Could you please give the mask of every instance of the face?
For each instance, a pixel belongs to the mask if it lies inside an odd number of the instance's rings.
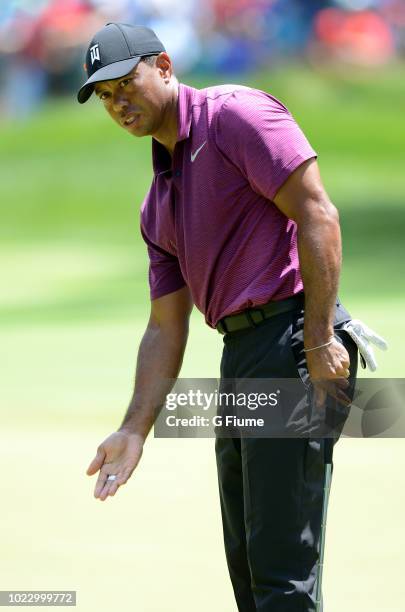
[[[167,54],[161,53],[156,59],[154,64],[150,65],[142,61],[127,75],[121,78],[109,81],[100,82],[95,85],[95,92],[112,118],[122,127],[133,135],[138,136],[154,135],[161,130],[170,96],[171,61]]]

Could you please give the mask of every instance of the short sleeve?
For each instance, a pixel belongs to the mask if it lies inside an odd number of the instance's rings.
[[[272,200],[279,189],[291,174],[304,162],[317,155],[291,114],[283,104],[270,95],[258,90],[242,89],[234,92],[222,106],[217,115],[215,132],[216,144],[221,153],[241,171],[255,191],[268,199]]]
[[[181,272],[178,258],[167,252],[151,242],[147,237],[142,228],[141,229],[142,236],[147,246],[149,261],[149,283],[151,300],[159,298],[165,295],[176,291],[186,285],[186,283]]]

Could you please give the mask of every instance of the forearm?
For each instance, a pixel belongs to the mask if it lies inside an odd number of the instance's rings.
[[[327,342],[333,335],[333,328],[336,300],[338,289],[341,266],[341,237],[337,209],[328,202],[317,206],[298,224],[298,248],[301,272],[304,286],[305,300],[304,333],[304,345],[309,348]]]
[[[165,328],[149,323],[140,345],[138,355],[136,371],[135,388],[129,407],[120,428],[122,430],[137,434],[145,440],[155,420],[158,411],[165,401],[166,394],[170,392],[173,382],[179,374],[188,337],[188,324],[184,323],[184,326],[173,328]]]

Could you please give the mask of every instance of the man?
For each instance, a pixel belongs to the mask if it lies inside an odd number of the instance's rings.
[[[139,349],[134,393],[121,427],[101,444],[86,473],[99,473],[94,495],[103,501],[127,481],[141,458],[143,445],[155,419],[155,408],[164,402],[162,381],[178,377],[187,340],[189,319],[193,303],[204,313],[207,324],[224,334],[224,351],[221,364],[221,378],[300,378],[313,395],[315,407],[324,411],[327,396],[349,403],[357,368],[357,347],[341,327],[351,317],[336,298],[342,257],[338,215],[322,185],[315,153],[287,109],[279,101],[264,92],[233,85],[197,90],[178,83],[173,73],[172,61],[153,32],[141,26],[108,24],[92,39],[86,56],[88,79],[77,96],[82,104],[95,92],[112,118],[133,136],[152,136],[154,179],[141,211],[141,229],[150,257],[151,315]],[[322,511],[326,439],[217,437],[216,446],[219,487],[227,561],[239,611],[313,612],[319,579],[319,545]]]

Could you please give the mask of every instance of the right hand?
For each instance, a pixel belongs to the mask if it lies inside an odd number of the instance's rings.
[[[103,501],[109,496],[114,496],[116,492],[121,485],[125,484],[138,464],[143,452],[144,439],[139,434],[122,431],[118,431],[113,433],[102,442],[97,450],[97,454],[90,464],[86,472],[89,476],[93,475],[99,471],[99,475],[96,484],[94,492],[94,497]],[[112,481],[107,480],[108,475],[116,475],[116,480]]]

